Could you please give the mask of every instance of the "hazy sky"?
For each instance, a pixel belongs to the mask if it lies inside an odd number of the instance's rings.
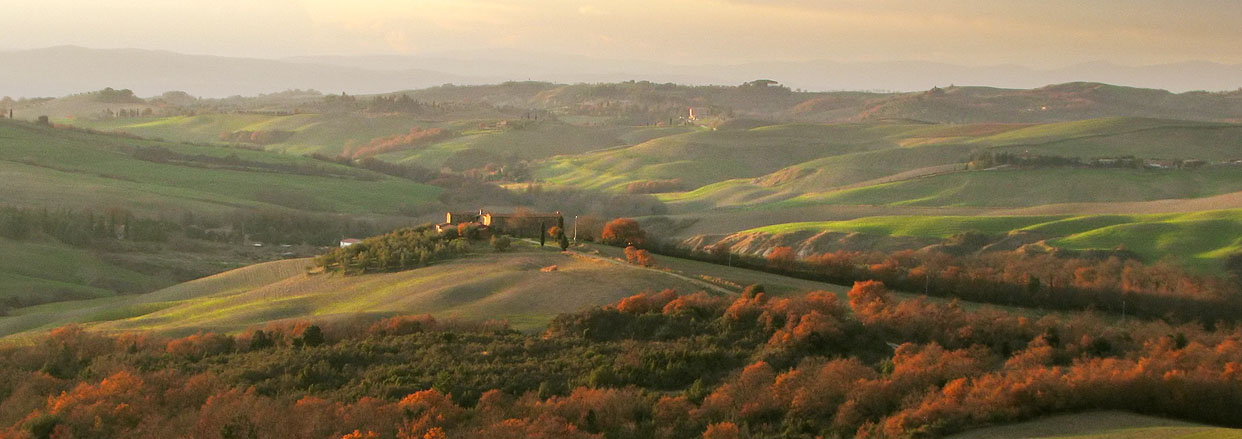
[[[582,0],[208,0],[0,0],[0,49],[22,49],[71,44],[97,48],[140,48],[215,55],[265,57],[338,54],[416,54],[475,49],[515,49],[611,58],[651,60],[686,64],[821,59],[848,61],[925,60],[971,65],[1012,64],[1052,68],[1088,61],[1108,61],[1130,65],[1202,60],[1233,64],[1242,63],[1242,1],[1236,0],[732,0]]]

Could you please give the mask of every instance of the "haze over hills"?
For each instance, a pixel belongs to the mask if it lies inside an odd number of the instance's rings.
[[[1177,92],[1197,90],[1218,91],[1242,88],[1242,66],[1203,62],[1126,67],[1102,61],[1048,69],[1011,65],[967,66],[921,61],[845,63],[826,60],[803,62],[762,62],[732,65],[683,65],[648,61],[622,60],[522,51],[472,51],[403,56],[331,56],[266,59],[194,55],[138,49],[95,49],[72,46],[0,52],[0,94],[16,97],[59,96],[110,87],[130,88],[145,97],[176,89],[204,98],[259,94],[299,88],[312,88],[326,92],[375,93],[445,84],[481,84],[515,80],[532,80],[568,83],[590,83],[641,80],[697,85],[734,85],[759,78],[772,78],[793,88],[816,91],[845,90],[915,91],[954,84],[1017,88],[1029,88],[1074,81],[1094,81],[1129,86],[1165,89]]]
[[[1126,86],[1166,89],[1177,92],[1197,90],[1218,91],[1242,88],[1242,66],[1205,62],[1189,62],[1141,66],[1125,66],[1107,62],[1084,63],[1058,68],[1036,68],[1014,65],[988,65],[968,66],[936,62],[909,60],[852,63],[823,60],[796,62],[758,62],[738,64],[670,64],[647,61],[621,60],[520,51],[465,51],[413,56],[329,56],[288,58],[292,61],[381,70],[395,70],[419,68],[482,78],[499,77],[514,80],[528,79],[570,83],[585,82],[616,82],[634,79],[694,85],[732,85],[759,78],[778,80],[792,88],[813,91],[851,90],[911,91],[954,84],[1017,88],[1033,88],[1051,84],[1081,81],[1103,82]]]
[[[0,438],[372,439],[521,438],[567,439],[1242,438],[1242,62],[1242,1],[748,0],[625,1],[566,0],[131,0],[112,2],[0,0],[0,307]]]
[[[91,49],[73,46],[60,46],[35,50],[0,52],[0,84],[0,94],[16,97],[60,96],[114,86],[132,89],[140,95],[149,96],[173,90],[185,91],[195,96],[218,97],[259,94],[291,89],[308,88],[355,93],[373,93],[412,87],[424,87],[451,82],[469,82],[464,78],[449,74],[413,69],[383,71],[324,65],[308,66],[284,61],[180,54],[172,52],[131,49]]]

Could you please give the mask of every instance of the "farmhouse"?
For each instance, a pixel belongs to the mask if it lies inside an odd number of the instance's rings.
[[[436,226],[438,232],[444,232],[450,229],[455,230],[461,224],[474,224],[481,229],[493,233],[502,233],[511,235],[536,237],[543,231],[554,226],[564,228],[564,222],[563,216],[560,212],[550,213],[538,213],[521,211],[510,213],[497,213],[480,210],[476,212],[447,212],[445,222]]]
[[[340,240],[339,244],[340,248],[345,248],[363,242],[359,239],[348,238]]]

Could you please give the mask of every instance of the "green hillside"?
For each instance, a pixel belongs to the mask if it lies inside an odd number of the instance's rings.
[[[925,175],[964,170],[963,163],[973,148],[961,145],[936,145],[922,147],[900,148],[844,154],[817,159],[797,164],[758,178],[732,179],[703,186],[688,192],[661,194],[659,198],[687,210],[703,208],[769,203],[804,196],[809,200],[815,200],[810,196],[830,189],[879,184],[891,180],[900,180]],[[791,205],[802,204],[800,199]]]
[[[563,154],[576,154],[640,141],[673,132],[613,125],[589,127],[548,120],[505,128],[493,127],[504,115],[497,114],[477,115],[484,119],[472,119],[468,115],[440,116],[434,117],[406,114],[375,114],[345,112],[341,113],[312,113],[285,115],[218,113],[171,117],[65,121],[73,124],[106,131],[118,131],[146,137],[200,143],[225,143],[220,134],[247,131],[287,132],[288,138],[262,146],[267,149],[301,155],[315,153],[333,156],[344,153],[348,148],[365,145],[374,139],[403,134],[416,127],[421,129],[440,128],[455,134],[452,139],[384,154],[377,157],[386,161],[410,163],[435,169],[446,167],[463,170],[495,163],[542,158]]]
[[[620,191],[629,183],[648,180],[681,179],[687,192],[661,195],[664,200],[693,209],[776,201],[806,195],[810,201],[836,203],[993,206],[1020,206],[1069,201],[1135,201],[1208,196],[1238,190],[1230,171],[1157,176],[1111,171],[1091,173],[1062,170],[1043,170],[1030,174],[947,176],[883,187],[877,185],[956,170],[950,165],[967,163],[973,154],[985,151],[1026,153],[1084,159],[1129,156],[1145,159],[1195,159],[1220,163],[1242,157],[1242,125],[1135,118],[1109,118],[1039,125],[1005,124],[938,125],[889,123],[822,125],[777,125],[745,130],[706,131],[658,138],[632,147],[546,161],[536,175],[553,183]],[[1019,202],[992,198],[991,194],[971,195],[979,187],[989,187],[999,179],[1027,189],[1031,181],[1043,183],[1049,176],[1069,180],[1046,183],[1101,191],[1078,200],[1054,186],[1050,194]],[[1104,179],[1122,187],[1096,189]],[[855,189],[861,192],[833,193],[832,189]]]
[[[25,301],[30,298],[45,297],[87,298],[113,296],[116,290],[135,292],[147,291],[174,283],[173,279],[161,276],[157,273],[142,273],[101,257],[96,253],[52,242],[23,242],[0,238],[0,300],[13,298]]]
[[[1242,250],[1242,210],[1221,210],[1175,214],[1058,216],[979,216],[973,217],[941,216],[870,217],[844,221],[789,223],[752,229],[742,233],[779,234],[806,231],[856,232],[873,235],[922,237],[943,239],[962,232],[977,231],[992,234],[1003,234],[1016,230],[1026,230],[1042,234],[1052,246],[1071,250],[1112,249],[1121,246],[1145,258],[1150,262],[1168,258],[1194,269],[1206,272],[1218,272],[1225,258]]]
[[[96,208],[124,207],[137,212],[157,214],[230,211],[240,207],[289,208],[306,211],[364,214],[395,214],[411,206],[432,202],[441,190],[435,187],[342,166],[299,157],[248,150],[156,142],[8,122],[0,124],[0,173],[6,182],[0,193],[6,204],[37,207]],[[142,153],[160,153],[159,158],[152,158]]]
[[[357,113],[309,114],[277,115],[230,113],[208,113],[201,115],[95,121],[85,120],[71,123],[101,130],[125,132],[145,137],[200,143],[222,143],[221,134],[242,131],[282,131],[291,133],[289,138],[265,147],[300,155],[314,153],[333,155],[343,153],[346,144],[365,144],[373,138],[404,134],[414,127],[430,128],[448,125],[442,122],[431,122],[409,115],[379,115],[373,116]]]
[[[835,204],[938,206],[1022,207],[1058,203],[1083,202],[1121,202],[1204,197],[1242,191],[1242,172],[1232,167],[1194,170],[1073,169],[1039,169],[960,172],[832,192],[802,195],[785,204],[794,205],[822,203]]]
[[[405,272],[358,276],[306,275],[309,260],[292,260],[257,265],[143,295],[79,303],[65,303],[26,308],[0,320],[0,331],[7,335],[30,330],[45,329],[69,322],[95,322],[92,327],[102,330],[151,330],[173,333],[187,333],[201,329],[231,331],[276,320],[291,318],[336,319],[361,314],[428,314],[473,320],[501,319],[525,330],[540,327],[557,314],[576,311],[588,306],[611,303],[640,291],[669,288],[695,292],[703,287],[650,270],[550,252],[521,250],[508,254],[487,253]],[[557,271],[543,273],[542,268],[556,264]]]
[[[1112,157],[1128,155],[1143,158],[1162,158],[1199,159],[1212,161],[1238,159],[1242,150],[1242,125],[1138,118],[1108,118],[1031,126],[977,139],[973,143],[995,147],[999,150],[1016,152],[1025,151],[1038,154],[1085,158],[1100,157]]]
[[[401,221],[408,211],[425,212],[436,200],[440,188],[331,163],[262,151],[158,142],[5,121],[0,123],[0,207],[22,207],[37,216],[40,211],[78,212],[77,216],[98,218],[110,211],[130,212],[139,219],[162,221],[166,225],[177,225],[188,216],[205,220],[209,227],[230,227],[229,220],[242,211],[321,218],[323,224],[336,217],[343,223],[364,218],[387,222]],[[258,261],[274,259],[295,249],[252,248],[240,242],[227,243],[190,239],[172,231],[169,238],[142,242],[97,236],[66,245],[43,232],[32,232],[20,240],[0,239],[0,310],[33,303],[140,293]],[[74,217],[59,212],[57,218]]]
[[[886,135],[919,127],[903,125],[848,125],[776,125],[737,131],[729,130],[701,131],[658,138],[630,147],[574,157],[559,158],[546,164],[538,176],[550,182],[582,187],[619,190],[628,182],[654,179],[680,179],[689,187],[697,187],[730,179],[760,177],[796,164],[824,157],[892,148],[896,146]]]
[[[578,154],[626,144],[631,139],[663,134],[659,131],[643,134],[646,129],[620,126],[587,127],[555,121],[541,121],[517,128],[495,129],[472,129],[464,132],[461,137],[420,148],[384,154],[376,157],[388,161],[414,164],[435,169],[445,167],[455,170],[464,170],[483,167],[490,163],[510,163],[521,160],[532,160],[567,154]],[[635,132],[637,137],[627,136],[631,132]]]

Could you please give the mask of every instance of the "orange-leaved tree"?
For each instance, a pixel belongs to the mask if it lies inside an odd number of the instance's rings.
[[[627,245],[640,246],[646,241],[646,234],[635,220],[628,218],[617,218],[607,223],[604,228],[601,234],[601,238],[605,243],[613,245]]]

